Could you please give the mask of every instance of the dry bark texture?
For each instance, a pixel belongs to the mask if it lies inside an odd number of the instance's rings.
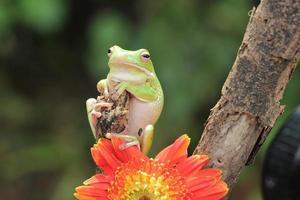
[[[128,92],[124,91],[120,96],[118,94],[116,97],[116,90],[114,89],[117,83],[112,83],[112,88],[111,88],[107,97],[104,94],[104,88],[98,89],[99,95],[97,98],[97,103],[94,108],[94,110],[101,113],[101,117],[98,120],[96,128],[96,132],[95,139],[97,140],[102,137],[106,137],[106,133],[112,133],[116,134],[120,133],[125,130],[128,123],[128,119],[129,101],[130,96]],[[102,106],[105,105],[111,105],[109,106]]]
[[[300,0],[263,0],[257,9],[253,8],[250,18],[243,40],[232,68],[223,86],[220,99],[213,109],[212,109],[200,141],[194,153],[197,154],[208,154],[211,159],[210,166],[221,168],[224,172],[224,179],[230,186],[234,183],[241,170],[254,156],[278,117],[283,111],[283,106],[279,105],[285,88],[300,58]]]

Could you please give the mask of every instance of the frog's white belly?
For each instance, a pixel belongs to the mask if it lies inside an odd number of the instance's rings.
[[[126,134],[135,136],[139,138],[139,137],[138,133],[141,128],[142,130],[141,134],[142,136],[146,126],[150,124],[154,125],[159,117],[160,114],[162,109],[162,104],[161,99],[151,102],[144,102],[134,97],[131,97],[129,107],[129,114],[127,132]]]

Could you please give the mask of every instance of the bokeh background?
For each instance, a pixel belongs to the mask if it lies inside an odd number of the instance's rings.
[[[221,88],[234,60],[249,18],[248,12],[258,1],[234,0],[215,1],[203,0],[145,0],[141,1],[133,0],[114,1],[104,0],[0,0],[0,179],[0,189],[1,199],[15,200],[20,199],[38,200],[42,199],[61,200],[73,199],[74,187],[79,185],[96,171],[90,155],[90,148],[94,142],[87,120],[85,106],[85,99],[98,95],[95,86],[98,80],[105,78],[108,71],[106,53],[108,48],[115,44],[130,50],[146,48],[151,52],[152,58],[165,93],[165,107],[157,125],[152,156],[184,132],[192,136],[191,153],[196,145],[210,110],[218,100]],[[286,106],[286,112],[281,116],[253,165],[244,170],[231,195],[233,200],[262,200],[260,189],[261,166],[265,150],[280,125],[286,117],[300,102],[300,72],[298,68],[289,84],[282,101]]]

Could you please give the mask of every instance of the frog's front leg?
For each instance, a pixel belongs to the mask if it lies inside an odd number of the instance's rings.
[[[89,98],[86,102],[86,106],[88,118],[89,123],[93,134],[95,138],[98,138],[96,131],[98,120],[101,116],[101,108],[106,107],[104,108],[109,108],[113,105],[110,103],[108,103],[101,100],[102,97],[98,97],[98,100],[97,100],[93,98]]]
[[[115,87],[116,91],[112,96],[112,97],[115,101],[125,90],[140,100],[146,102],[150,102],[155,101],[158,97],[158,95],[154,88],[147,84],[140,85],[136,85],[128,82],[122,81],[124,82],[121,82]]]
[[[86,106],[88,118],[89,123],[93,134],[95,138],[97,138],[96,131],[96,127],[98,122],[98,118],[102,117],[101,116],[101,108],[104,107],[109,108],[113,105],[110,103],[108,103],[102,100],[103,98],[107,98],[109,94],[108,88],[107,79],[101,79],[97,84],[97,90],[104,96],[98,96],[97,100],[93,98],[88,99],[86,102]]]
[[[108,83],[107,84],[107,79],[104,79],[100,80],[97,84],[97,89],[99,93],[103,94],[105,98],[108,98],[109,94]]]
[[[113,101],[114,100],[117,100],[125,90],[129,87],[129,83],[122,81],[124,82],[120,82],[115,88],[115,90],[116,90],[112,96]]]

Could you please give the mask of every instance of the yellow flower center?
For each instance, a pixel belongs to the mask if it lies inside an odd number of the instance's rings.
[[[155,160],[141,160],[139,161],[131,161],[125,164],[121,165],[115,173],[115,180],[111,184],[108,190],[109,195],[109,199],[114,200],[169,200],[186,199],[188,200],[190,195],[187,191],[184,183],[184,179],[180,175],[176,169],[172,167],[164,167],[164,164],[159,162]]]

